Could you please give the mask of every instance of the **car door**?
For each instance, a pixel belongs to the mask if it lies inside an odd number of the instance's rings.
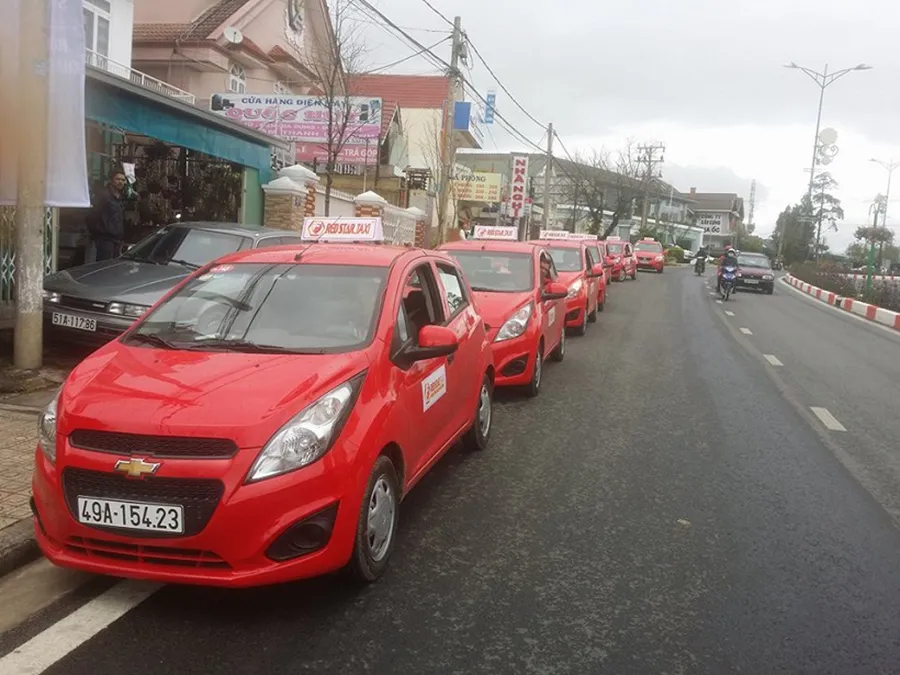
[[[448,367],[451,357],[439,357],[407,364],[397,357],[405,347],[418,344],[418,331],[425,325],[442,325],[445,319],[442,300],[431,264],[420,259],[404,272],[400,293],[392,311],[396,317],[391,350],[393,366],[393,384],[403,421],[403,434],[400,441],[408,466],[408,485],[414,482],[433,456],[449,441],[444,430],[451,410],[448,382],[449,378]]]
[[[481,353],[483,346],[483,324],[468,293],[461,270],[451,262],[436,261],[435,264],[446,317],[444,324],[455,333],[459,342],[457,353],[448,359],[448,387],[451,391],[452,415],[448,421],[448,434],[454,435],[471,422],[481,383]]]
[[[590,249],[586,246],[582,246],[582,254],[584,258],[586,280],[588,291],[588,312],[595,311],[597,304],[599,278],[592,276],[592,271],[595,263]]]
[[[629,273],[636,270],[636,259],[634,251],[632,246],[629,242],[624,245],[624,252],[626,264],[626,269],[628,269]]]
[[[564,328],[565,306],[565,300],[543,300],[541,296],[546,282],[557,282],[558,276],[552,258],[546,250],[540,249],[535,256],[536,270],[535,277],[538,281],[535,301],[541,305],[542,334],[544,338],[545,347],[544,354],[545,358],[556,347],[561,339]],[[545,279],[541,276],[541,266],[549,263],[549,278]]]

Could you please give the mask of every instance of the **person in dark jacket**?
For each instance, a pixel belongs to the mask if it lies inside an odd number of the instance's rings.
[[[124,239],[124,213],[125,209],[124,192],[126,181],[125,174],[118,168],[110,172],[108,185],[95,197],[92,213],[88,223],[88,229],[96,254],[96,262],[115,258],[119,255]]]

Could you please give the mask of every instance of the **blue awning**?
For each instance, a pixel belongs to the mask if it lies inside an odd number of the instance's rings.
[[[129,81],[89,68],[86,80],[85,117],[97,122],[200,152],[244,166],[257,169],[263,182],[267,182],[271,175],[271,146],[284,143],[246,128],[235,128],[235,123],[216,117],[209,113],[150,91],[141,89]]]

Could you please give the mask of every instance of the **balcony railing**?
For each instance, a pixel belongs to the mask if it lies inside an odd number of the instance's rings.
[[[194,95],[146,74],[131,68],[91,50],[85,49],[85,65],[104,71],[131,82],[143,88],[154,91],[171,98],[193,105],[196,103]]]

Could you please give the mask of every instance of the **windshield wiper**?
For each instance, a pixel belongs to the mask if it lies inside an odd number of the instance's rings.
[[[184,260],[171,258],[165,264],[173,263],[181,265],[187,267],[191,269],[198,269],[202,266]]]
[[[244,353],[256,353],[263,354],[267,353],[278,354],[325,354],[325,349],[299,349],[273,345],[261,344],[242,339],[227,339],[215,338],[197,340],[192,343],[195,348],[205,348],[209,347]]]
[[[477,292],[493,292],[496,290],[494,289],[485,287],[477,286],[470,286],[471,290]]]
[[[127,337],[129,342],[139,342],[167,349],[176,350],[182,348],[154,333],[137,333],[133,333]]]
[[[163,263],[159,261],[148,258],[141,257],[126,253],[120,256],[121,258],[129,260],[148,263],[156,265],[162,265]]]

